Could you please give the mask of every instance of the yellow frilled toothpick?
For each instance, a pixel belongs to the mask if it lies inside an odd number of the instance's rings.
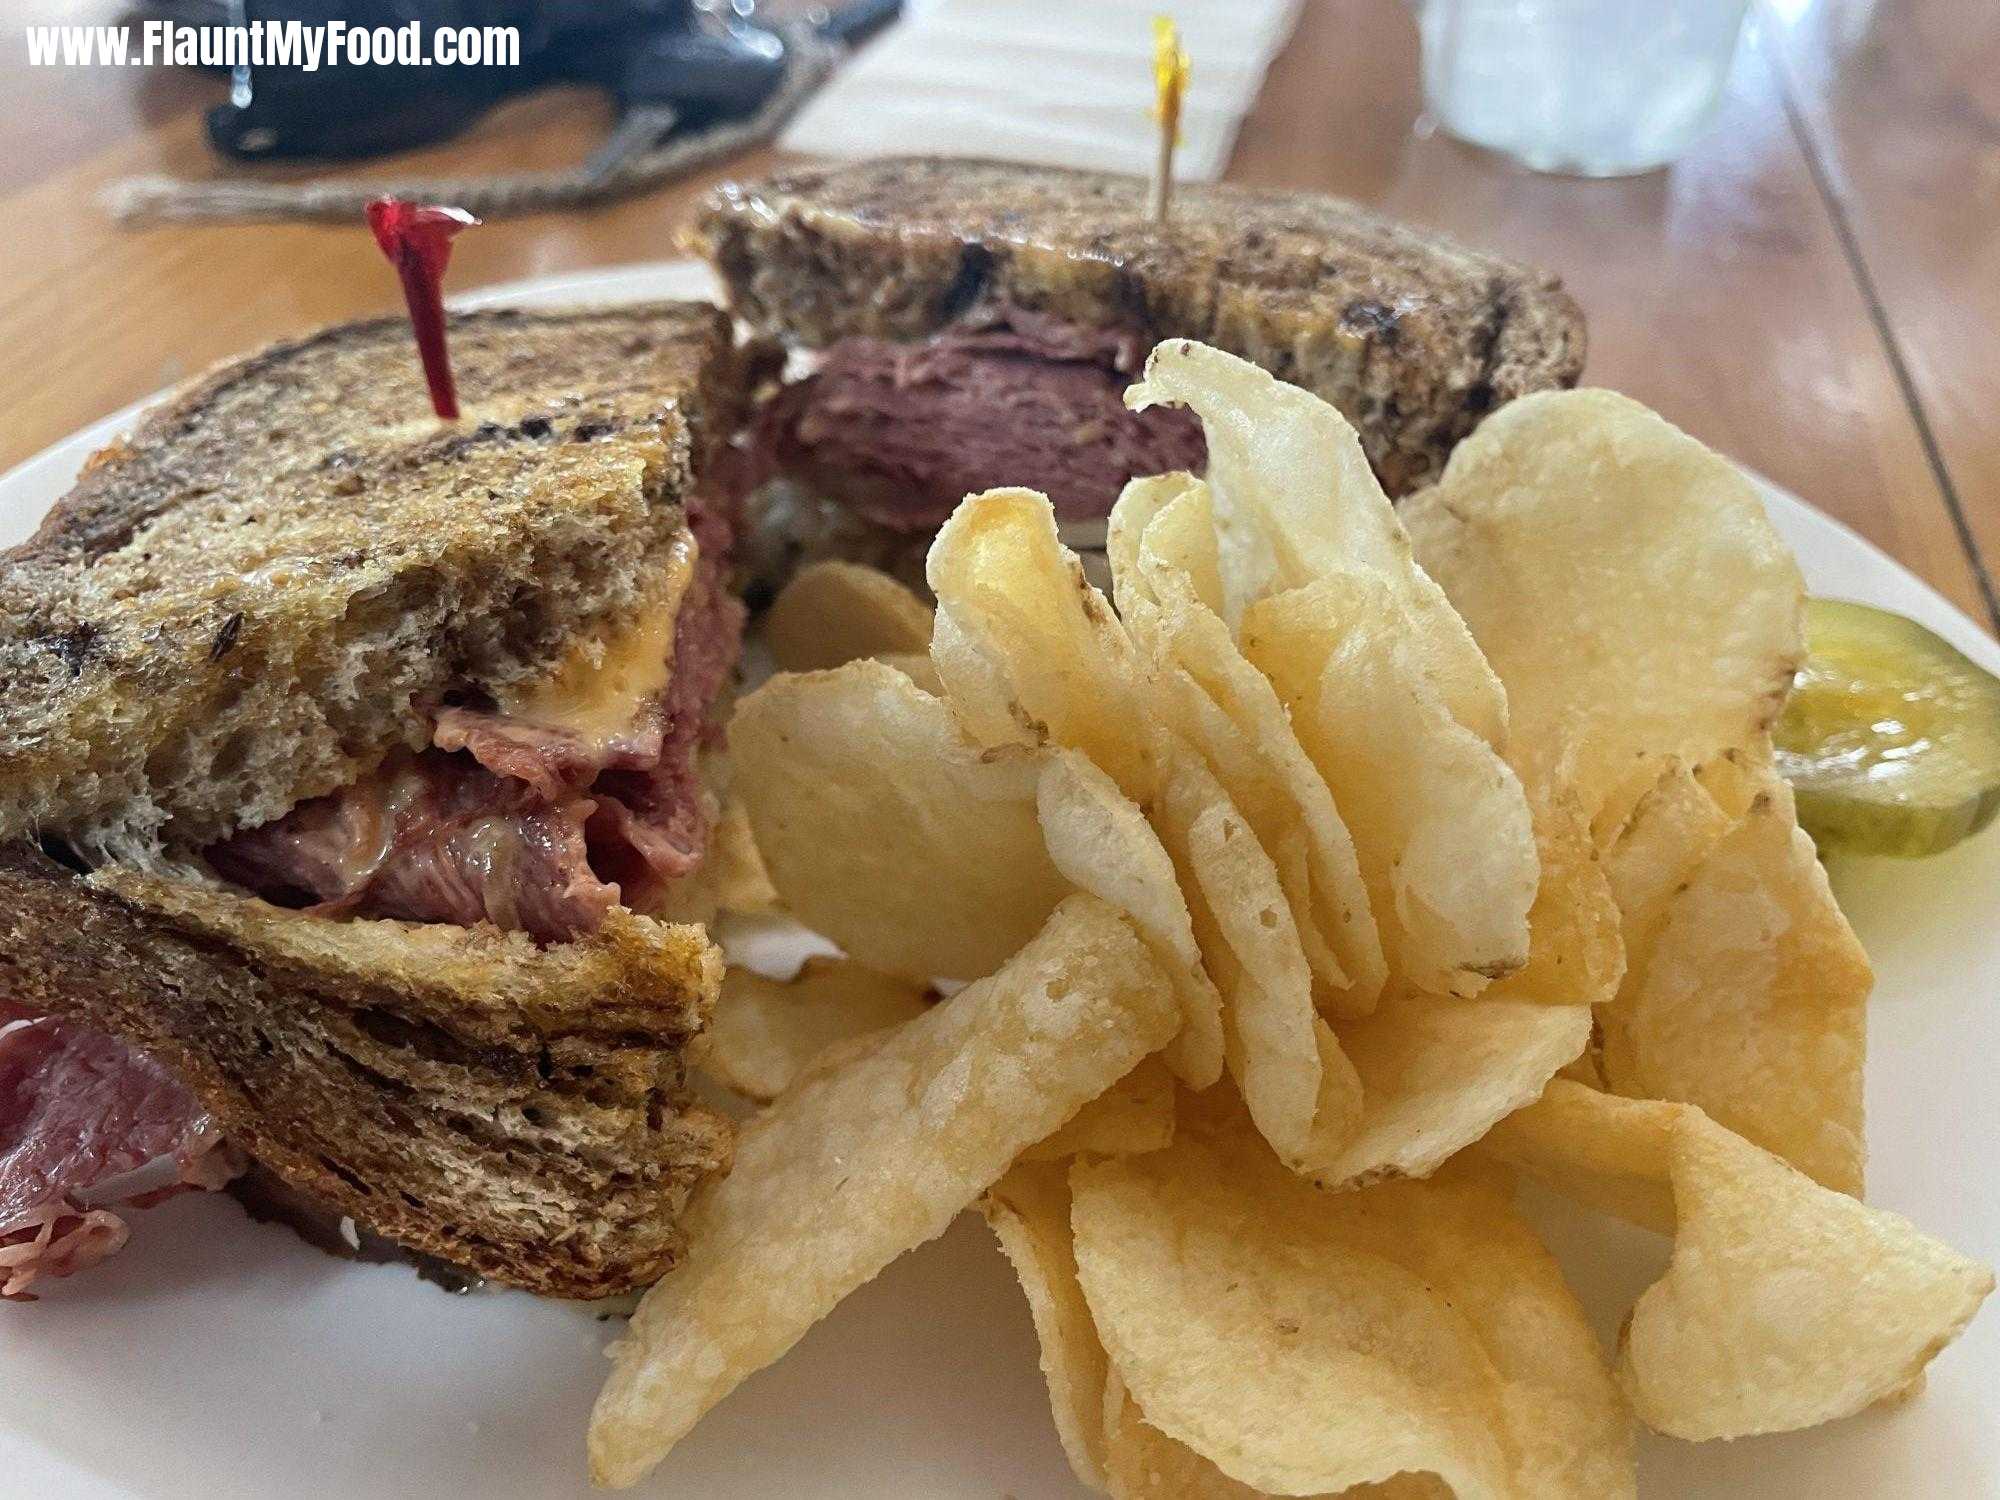
[[[1159,141],[1148,204],[1148,216],[1156,223],[1165,223],[1170,213],[1174,151],[1179,139],[1182,102],[1190,73],[1189,57],[1180,44],[1175,23],[1166,15],[1154,17],[1154,75],[1157,98],[1151,115],[1159,124]]]

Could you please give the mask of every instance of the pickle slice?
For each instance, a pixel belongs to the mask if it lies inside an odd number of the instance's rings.
[[[1926,628],[1899,615],[1856,603],[1813,599],[1807,603],[1809,657],[1775,733],[1778,767],[1796,790],[1799,821],[1824,850],[1913,857],[1939,853],[1984,828],[2000,810],[2000,681]]]

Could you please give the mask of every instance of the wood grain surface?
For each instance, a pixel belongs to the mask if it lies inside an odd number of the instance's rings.
[[[1715,128],[1670,170],[1612,183],[1536,176],[1429,130],[1422,116],[1415,29],[1404,0],[1310,0],[1237,143],[1230,179],[1337,192],[1559,271],[1587,310],[1592,335],[1588,380],[1623,389],[1862,532],[1991,628],[2000,622],[1985,559],[2000,558],[2000,367],[1992,352],[2000,308],[2000,15],[1989,0],[1789,0],[1757,9]],[[202,139],[201,110],[220,96],[220,81],[170,70],[28,69],[22,25],[114,19],[118,7],[95,0],[0,0],[0,398],[0,468],[22,459],[80,426],[222,357],[325,321],[393,309],[396,286],[363,230],[304,226],[118,228],[96,204],[105,185],[136,173],[210,176],[221,169]],[[459,240],[452,286],[675,255],[674,228],[706,178],[595,211],[499,221]],[[565,90],[505,105],[455,142],[364,171],[491,171],[574,162],[602,137],[610,114],[599,97]],[[736,174],[766,171],[776,159],[760,151],[730,164]]]

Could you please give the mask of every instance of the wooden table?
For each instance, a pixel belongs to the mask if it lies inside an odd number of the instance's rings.
[[[2000,28],[1990,0],[1789,0],[1758,11],[1715,130],[1671,171],[1614,183],[1531,176],[1428,131],[1421,120],[1415,30],[1403,0],[1311,0],[1242,132],[1228,175],[1237,180],[1335,191],[1561,272],[1591,320],[1590,380],[1622,389],[1856,528],[1990,627],[2000,619],[1987,561],[2000,558],[2000,184]],[[219,357],[319,322],[392,309],[395,285],[361,230],[309,227],[118,229],[93,204],[103,184],[136,173],[206,174],[216,168],[201,139],[200,110],[219,95],[216,80],[164,70],[28,70],[21,23],[109,20],[118,7],[103,0],[0,0],[0,352],[0,467]],[[453,286],[673,255],[673,227],[699,182],[598,211],[497,222],[459,242]],[[393,165],[469,172],[570,162],[602,135],[607,111],[591,96],[563,93],[518,102],[452,145]],[[773,165],[762,152],[733,165],[747,174]]]

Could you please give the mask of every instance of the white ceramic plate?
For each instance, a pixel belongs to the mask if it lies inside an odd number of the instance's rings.
[[[398,1268],[350,1266],[310,1250],[284,1230],[250,1224],[227,1198],[189,1195],[140,1215],[126,1251],[35,1304],[0,1308],[0,1494],[157,1500],[312,1495],[352,1500],[502,1500],[583,1496],[582,1431],[611,1329],[580,1310],[509,1293],[450,1298]],[[1034,1500],[1081,1495],[1054,1442],[1026,1309],[982,1225],[970,1217],[850,1299],[776,1367],[752,1379],[704,1422],[638,1494],[719,1500],[839,1496]],[[2000,833],[1923,863],[1855,862],[1835,870],[1837,887],[1878,968],[1868,1083],[1871,1196],[1966,1250],[2000,1262],[2000,1100],[1992,1085],[2000,1025]],[[1655,1498],[2000,1496],[2000,1310],[1991,1309],[1932,1369],[1928,1391],[1910,1406],[1808,1433],[1703,1447],[1644,1441],[1643,1494]],[[1926,585],[1842,526],[1767,485],[1768,508],[1817,592],[1865,600],[1919,619],[1998,672],[2000,647]],[[1662,1264],[1663,1241],[1543,1202],[1531,1204],[1605,1331]],[[707,294],[705,271],[687,263],[602,271],[493,289],[465,302],[559,303]],[[71,482],[83,457],[131,420],[135,407],[0,477],[0,546],[18,540]]]

